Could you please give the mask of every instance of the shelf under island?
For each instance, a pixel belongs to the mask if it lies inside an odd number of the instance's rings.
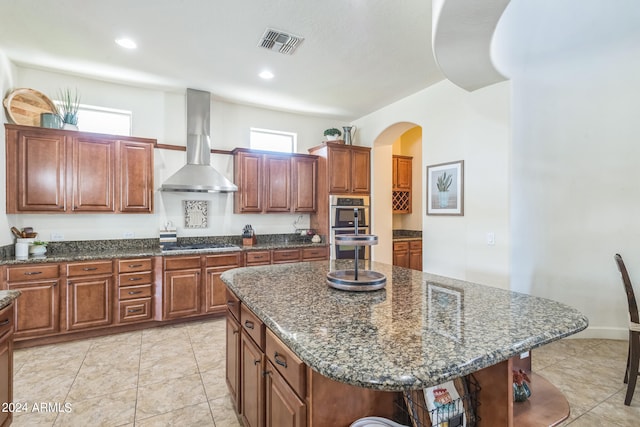
[[[572,307],[551,300],[374,262],[362,266],[387,276],[386,288],[369,292],[349,292],[331,288],[325,283],[328,271],[353,268],[353,260],[312,262],[232,269],[221,275],[228,288],[227,345],[227,380],[236,408],[246,426],[346,426],[362,416],[380,416],[393,418],[400,392],[419,390],[473,374],[479,386],[477,416],[480,426],[552,425],[568,416],[568,404],[559,391],[540,377],[532,377],[534,397],[537,383],[547,398],[557,395],[563,403],[556,413],[545,405],[539,418],[533,401],[514,409],[512,394],[512,364],[522,353],[586,329],[588,319]]]

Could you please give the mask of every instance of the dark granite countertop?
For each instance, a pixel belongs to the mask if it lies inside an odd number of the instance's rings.
[[[253,312],[299,357],[310,367],[328,378],[358,386],[391,391],[421,388],[436,385],[498,363],[528,350],[576,333],[588,327],[588,319],[572,307],[551,300],[374,262],[368,268],[386,275],[387,283],[384,289],[371,292],[347,292],[328,287],[325,280],[328,270],[353,269],[353,261],[319,261],[233,269],[222,274],[222,279]]]
[[[397,229],[393,231],[392,238],[394,242],[401,241],[409,241],[422,240],[422,231],[410,230],[403,230]]]
[[[21,292],[16,290],[0,290],[0,310],[3,309],[13,302],[13,301],[21,295]]]

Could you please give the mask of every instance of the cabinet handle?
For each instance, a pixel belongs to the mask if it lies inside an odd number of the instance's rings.
[[[129,295],[133,295],[142,293],[142,291],[129,291],[128,293]]]
[[[97,270],[97,267],[85,267],[84,266],[83,271],[92,271]]]
[[[130,263],[129,268],[135,268],[140,267],[143,265],[141,264],[131,264]]]
[[[233,333],[234,335],[239,333],[241,331],[237,330],[234,330]]]
[[[141,309],[130,309],[126,311],[129,313],[134,313],[141,312],[144,310],[140,308]]]
[[[134,278],[130,278],[127,280],[132,281],[138,281],[143,279],[140,277],[132,277]]]
[[[271,374],[271,371],[269,370],[265,371],[263,371],[263,376],[267,376]]]
[[[11,319],[6,319],[0,322],[0,326],[3,326],[9,324],[10,320]]]
[[[227,305],[230,307],[231,307],[235,306],[235,302],[230,300],[231,301],[227,301]]]
[[[25,271],[24,275],[35,275],[42,274],[42,272],[40,271],[32,271],[28,272],[30,271],[26,272]]]
[[[254,365],[258,365],[260,363],[260,359],[256,360],[254,360]]]
[[[279,359],[282,355],[277,352],[275,352],[274,357],[275,362],[279,365],[285,367],[283,368],[287,368],[287,364],[286,360]]]
[[[249,320],[245,321],[245,324],[244,324],[247,329],[254,329],[254,323],[251,321],[247,321]]]

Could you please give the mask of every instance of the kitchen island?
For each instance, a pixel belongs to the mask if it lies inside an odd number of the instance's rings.
[[[385,289],[371,292],[346,292],[328,287],[325,280],[328,271],[353,268],[353,261],[320,261],[285,265],[233,269],[222,274],[222,279],[247,310],[265,325],[268,333],[272,334],[309,368],[309,375],[319,375],[332,381],[358,388],[394,392],[421,389],[471,374],[475,376],[481,387],[478,410],[482,425],[514,425],[514,412],[511,397],[511,378],[512,358],[532,349],[581,331],[589,325],[586,317],[567,305],[546,299],[388,265],[376,263],[364,267],[384,274],[388,278]],[[383,415],[371,413],[358,415]]]

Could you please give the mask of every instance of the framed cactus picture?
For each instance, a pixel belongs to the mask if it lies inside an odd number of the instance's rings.
[[[464,160],[427,166],[427,215],[456,215],[460,216],[464,215]]]

